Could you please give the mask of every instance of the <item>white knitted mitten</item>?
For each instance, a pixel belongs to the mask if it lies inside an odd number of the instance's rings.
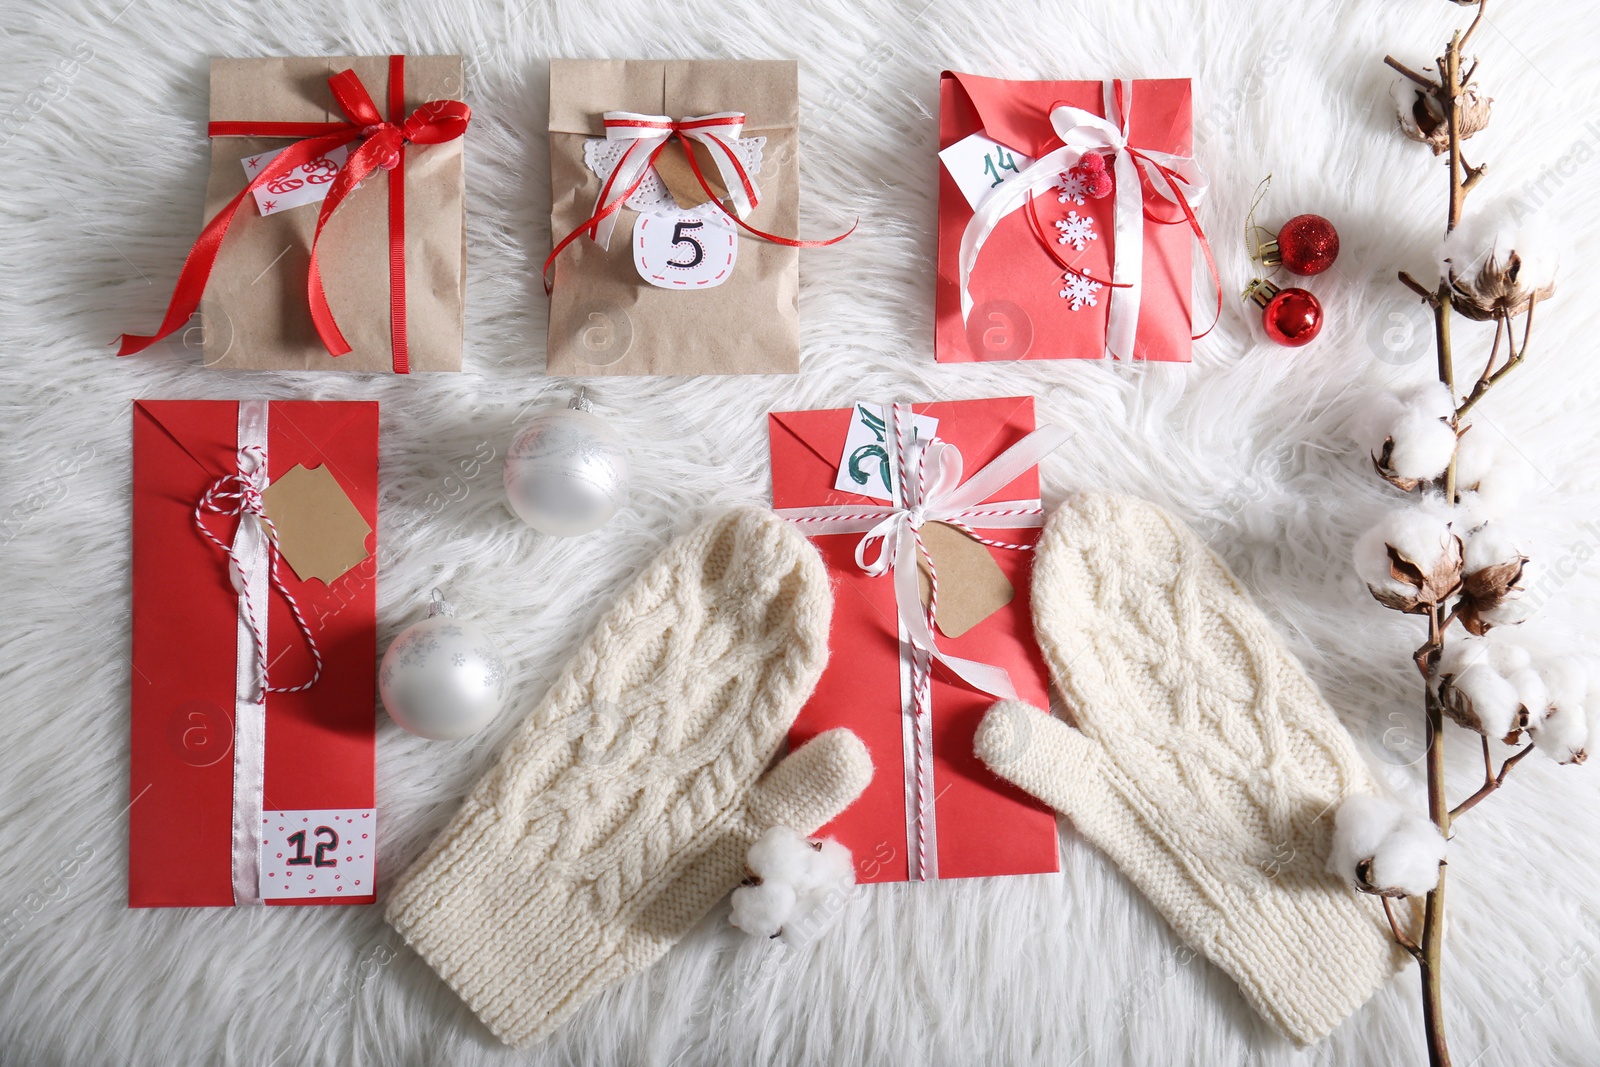
[[[1301,1045],[1320,1039],[1364,1003],[1404,961],[1374,900],[1361,897],[1324,870],[1334,814],[1341,797],[1374,788],[1346,730],[1220,559],[1186,528],[1149,503],[1126,497],[1081,494],[1053,513],[1038,544],[1033,581],[1035,628],[1042,651],[1076,729],[1021,702],[1002,702],[989,710],[975,738],[976,753],[996,774],[1069,816],[1082,834],[1110,857],[1188,944],[1233,977],[1252,1006]]]
[[[762,775],[825,666],[832,602],[825,566],[805,537],[768,510],[746,509],[727,513],[674,542],[621,594],[448,826],[404,877],[389,903],[387,918],[504,1042],[519,1046],[549,1032],[593,994],[654,962],[742,879],[749,845],[777,823],[809,835],[857,799],[873,771],[865,746],[847,729],[826,732]]]

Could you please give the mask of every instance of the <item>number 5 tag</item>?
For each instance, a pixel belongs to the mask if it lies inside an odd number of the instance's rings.
[[[737,258],[738,245],[736,228],[724,213],[709,203],[687,211],[643,212],[635,224],[632,237],[634,262],[641,279],[661,288],[683,290],[709,289],[721,284],[732,274]]]

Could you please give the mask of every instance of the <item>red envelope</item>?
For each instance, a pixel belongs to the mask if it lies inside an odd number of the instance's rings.
[[[195,505],[218,478],[238,471],[239,403],[230,401],[138,401],[133,412],[133,605],[129,843],[129,906],[233,906],[234,736],[239,597],[230,581],[228,556],[196,531]],[[270,692],[265,702],[264,835],[261,864],[292,872],[297,883],[264,903],[370,903],[375,899],[374,708],[376,532],[367,537],[368,558],[334,581],[300,580],[285,560],[278,575],[297,601],[324,660],[320,680],[304,693]],[[265,440],[270,481],[298,466],[326,466],[371,528],[376,529],[378,405],[370,402],[270,401]],[[311,676],[311,655],[284,599],[275,589],[267,599],[268,680],[271,685],[295,685]],[[229,543],[239,519],[212,514],[207,526]],[[272,817],[288,813],[306,820],[302,827]]]
[[[1040,243],[1022,209],[1002,219],[981,249],[969,282],[973,313],[963,323],[959,287],[959,253],[964,232],[974,212],[945,165],[940,162],[935,353],[939,362],[1103,357],[1108,308],[1116,296],[1110,288],[1099,291],[1097,304],[1072,310],[1070,301],[1061,297],[1063,270]],[[1037,160],[1059,145],[1048,114],[1060,103],[1104,115],[1102,81],[1013,81],[945,71],[940,78],[940,151],[980,131],[1016,152]],[[1150,189],[1145,181],[1146,208],[1157,220],[1146,221],[1135,359],[1189,362],[1192,344],[1192,232],[1180,211]],[[1134,80],[1128,142],[1135,148],[1187,155],[1191,152],[1191,93],[1188,79]],[[1072,265],[1103,281],[1112,277],[1114,196],[1062,204],[1055,195],[1039,194],[1034,202],[1047,238],[1055,239],[1055,222],[1072,212],[1092,218],[1098,236],[1081,251],[1057,245]]]
[[[812,536],[830,571],[835,596],[828,667],[790,732],[790,747],[798,747],[826,729],[848,726],[868,745],[875,775],[862,797],[822,831],[852,849],[860,882],[904,881],[909,878],[906,784],[897,613],[891,576],[869,577],[854,562],[860,534],[825,534]],[[1048,809],[990,773],[975,756],[973,741],[980,720],[995,698],[968,687],[935,662],[932,680],[933,783],[938,877],[947,878],[1050,872],[1059,870],[1055,816]],[[775,509],[883,502],[834,488],[852,409],[771,413],[769,427]],[[992,555],[1015,589],[1014,601],[958,638],[937,637],[944,652],[1005,668],[1021,700],[1048,707],[1047,674],[1033,636],[1029,595],[1032,552],[992,548]],[[1035,429],[1032,397],[915,404],[914,412],[938,418],[937,437],[959,448],[968,476]],[[1039,496],[1037,470],[1031,469],[988,500],[1031,499]],[[1014,543],[1033,543],[1038,530],[1014,529],[988,535]]]

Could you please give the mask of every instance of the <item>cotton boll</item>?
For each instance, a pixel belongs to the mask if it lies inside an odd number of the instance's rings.
[[[740,887],[732,893],[730,921],[732,925],[754,936],[771,938],[777,936],[794,913],[797,896],[793,887],[783,882],[763,882],[757,885]]]
[[[1389,438],[1392,443],[1388,456],[1388,470],[1399,478],[1426,481],[1436,478],[1446,470],[1455,451],[1456,435],[1448,424],[1414,407],[1404,410],[1389,430]]]
[[[1408,896],[1424,896],[1438,885],[1439,867],[1446,853],[1447,843],[1434,824],[1418,815],[1408,814],[1375,851],[1368,873],[1370,883],[1379,891],[1399,891]]]
[[[1355,794],[1344,800],[1336,813],[1334,832],[1327,863],[1330,872],[1353,883],[1359,882],[1357,867],[1361,861],[1371,858],[1387,836],[1398,826],[1405,812],[1402,808],[1386,798],[1365,794]]]
[[[775,826],[770,828],[750,847],[747,860],[748,869],[762,881],[779,881],[794,886],[799,886],[810,863],[814,851],[806,838],[787,826]]]
[[[834,924],[844,907],[855,884],[854,864],[849,850],[832,839],[825,839],[813,853],[813,860],[800,893],[794,916],[783,926],[782,937],[785,943],[793,948],[803,947],[813,941]]]
[[[1458,723],[1492,738],[1503,738],[1519,726],[1521,702],[1516,687],[1484,661],[1470,665],[1451,678],[1445,698],[1447,710]]]
[[[1355,549],[1355,560],[1358,574],[1370,586],[1397,593],[1411,592],[1412,587],[1392,577],[1388,546],[1425,572],[1433,571],[1453,549],[1454,537],[1448,522],[1429,510],[1414,507],[1391,511],[1358,540]]]
[[[1504,523],[1491,522],[1475,530],[1465,541],[1463,571],[1470,574],[1484,568],[1525,558],[1528,554],[1524,549],[1525,538],[1518,535]]]
[[[1544,721],[1537,730],[1532,731],[1535,745],[1541,752],[1560,764],[1581,763],[1586,759],[1590,730],[1588,719],[1581,705],[1562,706],[1558,704],[1551,708]]]
[[[1560,256],[1559,237],[1541,212],[1518,221],[1519,207],[1512,201],[1504,199],[1470,215],[1448,234],[1438,250],[1437,257],[1441,275],[1451,280],[1454,299],[1452,306],[1468,317],[1481,321],[1491,321],[1503,315],[1518,315],[1526,311],[1531,301],[1546,299],[1553,295]]]
[[[1350,439],[1373,454],[1379,453],[1393,426],[1408,409],[1399,396],[1385,388],[1371,391],[1351,414],[1345,427]]]

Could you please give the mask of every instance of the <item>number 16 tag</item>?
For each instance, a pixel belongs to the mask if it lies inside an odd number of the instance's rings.
[[[736,227],[721,210],[708,203],[688,211],[642,212],[635,224],[632,236],[634,262],[640,277],[654,286],[685,291],[709,289],[721,284],[732,274],[737,258],[738,244]]]

